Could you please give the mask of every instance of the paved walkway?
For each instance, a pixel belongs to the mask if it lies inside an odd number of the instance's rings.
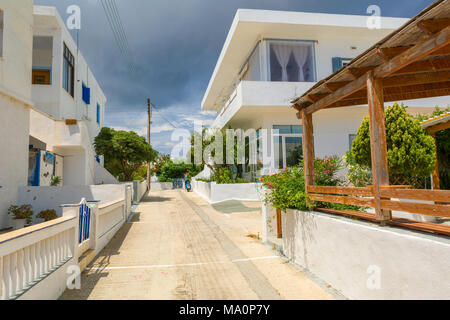
[[[236,207],[243,212],[230,212],[213,207],[195,194],[176,190],[172,191],[151,192],[138,207],[131,221],[126,223],[93,263],[82,275],[81,290],[67,290],[62,299],[239,299],[333,299],[330,294],[291,265],[279,257],[257,239],[261,231],[261,219],[259,203],[246,203]]]

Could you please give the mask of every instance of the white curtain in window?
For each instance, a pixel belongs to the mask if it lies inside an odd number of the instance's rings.
[[[288,45],[272,45],[272,47],[274,51],[278,61],[281,66],[282,70],[282,76],[281,81],[288,81],[287,64],[288,66],[289,60],[293,50],[292,46]]]
[[[298,81],[302,82],[305,81],[304,72],[304,67],[308,59],[309,47],[305,46],[295,46],[292,51],[296,62],[299,68]]]

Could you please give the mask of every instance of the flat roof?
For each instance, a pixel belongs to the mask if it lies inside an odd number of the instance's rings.
[[[347,28],[356,29],[353,31],[367,32],[367,22],[368,16],[316,13],[246,9],[238,9],[234,18],[228,34],[202,101],[202,110],[218,110],[216,104],[219,98],[231,94],[230,89],[237,80],[238,74],[245,60],[249,55],[256,44],[262,37],[268,38],[297,39],[299,32],[311,34],[311,38],[302,40],[315,40],[316,34],[338,28]],[[381,17],[381,30],[393,30],[405,23],[409,19],[401,18]]]

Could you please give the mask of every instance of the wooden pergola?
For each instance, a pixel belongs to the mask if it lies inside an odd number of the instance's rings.
[[[384,103],[388,102],[450,95],[450,1],[441,0],[433,3],[401,27],[380,41],[346,65],[318,83],[301,96],[292,101],[294,108],[298,110],[297,117],[303,121],[303,143],[306,190],[312,200],[356,205],[375,208],[377,221],[384,225],[393,223],[391,211],[396,210],[435,216],[450,217],[450,205],[442,204],[450,200],[450,191],[440,190],[414,190],[399,186],[389,186],[389,180],[384,112]],[[314,186],[314,144],[312,115],[319,110],[351,106],[368,104],[369,110],[372,166],[374,187],[365,188],[333,187],[324,187]],[[436,201],[434,205],[430,204],[391,200],[392,198],[407,199],[423,201]],[[450,235],[449,228],[440,233]]]

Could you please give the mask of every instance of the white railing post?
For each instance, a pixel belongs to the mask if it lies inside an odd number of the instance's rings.
[[[91,210],[90,223],[90,230],[89,234],[90,240],[89,249],[95,250],[97,241],[98,231],[97,233],[98,218],[99,202],[97,201],[95,202],[90,202],[89,206],[90,206]]]
[[[66,217],[76,217],[75,222],[74,234],[71,237],[73,242],[71,248],[74,259],[77,263],[79,258],[78,254],[78,250],[79,222],[79,211],[80,205],[74,205],[72,206],[67,206],[63,207],[63,216]],[[70,247],[70,243],[69,241],[69,245]]]

